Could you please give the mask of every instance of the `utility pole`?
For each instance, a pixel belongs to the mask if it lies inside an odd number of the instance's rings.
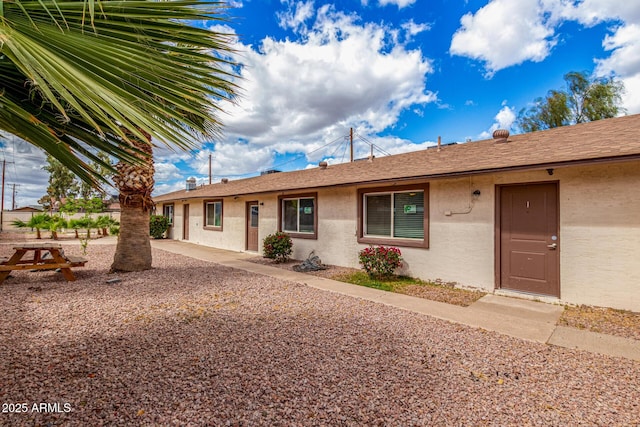
[[[12,200],[12,210],[15,210],[16,208],[15,202],[16,190],[16,185],[14,182],[12,185],[13,189]]]
[[[212,183],[212,154],[209,154],[209,185],[213,184]]]
[[[350,161],[353,162],[354,160],[353,140],[353,128],[350,128]]]

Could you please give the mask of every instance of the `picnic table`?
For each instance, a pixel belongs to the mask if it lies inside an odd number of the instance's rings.
[[[80,267],[85,265],[88,260],[78,257],[66,256],[60,244],[53,244],[49,243],[43,244],[35,243],[37,244],[24,244],[14,247],[15,252],[9,259],[3,258],[0,259],[0,285],[8,277],[11,271],[16,270],[55,270],[59,269],[67,281],[74,281],[75,277],[71,269],[73,267]],[[25,255],[29,253],[33,253],[33,257],[24,259]]]

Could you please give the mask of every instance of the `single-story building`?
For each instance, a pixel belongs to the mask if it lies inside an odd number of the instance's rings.
[[[553,301],[603,306],[640,311],[640,115],[632,115],[510,137],[506,131],[495,131],[493,139],[436,147],[414,152],[335,165],[320,164],[318,168],[277,173],[189,188],[156,197],[157,208],[173,219],[170,238],[229,250],[261,252],[263,237],[280,230],[290,234],[294,243],[293,257],[303,260],[313,249],[324,263],[358,268],[358,252],[369,245],[391,245],[401,248],[405,274],[425,279],[439,279],[502,294],[534,295]]]

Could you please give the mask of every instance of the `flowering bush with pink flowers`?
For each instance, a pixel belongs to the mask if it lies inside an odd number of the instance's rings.
[[[375,247],[371,246],[359,252],[359,262],[370,277],[383,278],[392,276],[395,270],[402,265],[401,250],[395,247],[389,247],[379,246]]]
[[[275,260],[278,262],[284,262],[288,260],[292,252],[292,248],[293,244],[290,236],[282,232],[277,232],[277,233],[266,236],[263,242],[263,253],[264,257]]]

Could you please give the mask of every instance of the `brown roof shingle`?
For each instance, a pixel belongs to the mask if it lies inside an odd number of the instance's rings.
[[[154,198],[156,202],[196,198],[220,197],[290,190],[299,190],[343,185],[382,182],[399,179],[426,178],[484,173],[503,170],[551,167],[575,163],[640,158],[640,115],[631,115],[603,120],[530,133],[510,136],[505,144],[492,139],[455,145],[445,145],[439,151],[435,148],[350,163],[331,165],[327,169],[317,168],[288,172],[282,172],[198,187],[196,190],[171,192]]]

